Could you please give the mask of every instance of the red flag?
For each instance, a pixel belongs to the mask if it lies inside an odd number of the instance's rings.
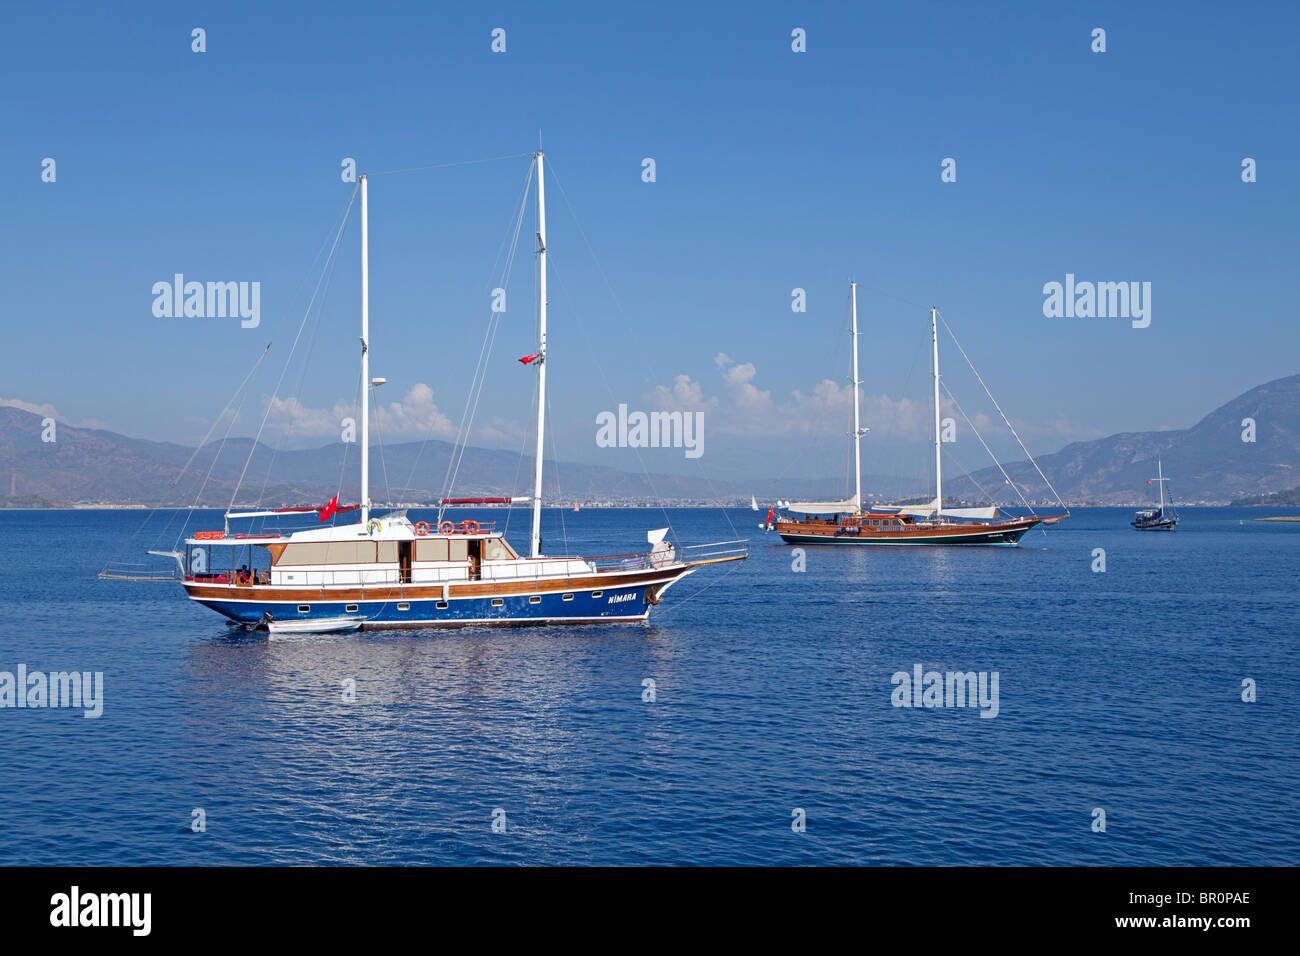
[[[1146,484],[1149,485],[1151,484],[1151,480],[1147,480]]]
[[[324,507],[320,511],[319,519],[322,523],[330,519],[338,510],[338,494],[336,493]]]
[[[530,364],[540,358],[540,353],[532,355],[519,358],[518,361],[523,364]]]

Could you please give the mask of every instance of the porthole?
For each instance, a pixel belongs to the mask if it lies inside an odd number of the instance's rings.
[[[306,613],[310,612],[310,605],[304,605],[299,605],[298,608],[299,613]]]
[[[566,593],[562,595],[562,601],[571,601],[575,598],[573,593]]]
[[[410,607],[409,603],[400,603],[396,606],[398,611],[409,611]]]
[[[494,607],[502,607],[504,603],[503,599],[499,598],[493,598],[490,604]]]
[[[538,595],[533,595],[529,597],[529,604],[537,604],[541,602],[541,597]]]
[[[591,596],[594,600],[603,597],[603,591],[597,590],[592,592]]]
[[[448,601],[436,601],[436,609],[448,609]]]
[[[357,604],[347,604],[345,610],[349,613],[353,613],[357,612],[359,608]]]

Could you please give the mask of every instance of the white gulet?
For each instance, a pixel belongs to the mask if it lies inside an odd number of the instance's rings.
[[[440,505],[530,504],[532,520],[528,554],[521,556],[492,524],[444,521],[442,508],[435,523],[412,522],[404,511],[372,515],[369,474],[370,390],[385,380],[370,377],[368,179],[359,177],[361,232],[361,381],[367,384],[361,410],[360,503],[356,506],[242,511],[227,510],[225,529],[186,536],[183,550],[149,552],[175,558],[187,596],[236,622],[282,632],[348,631],[363,628],[644,621],[671,586],[703,565],[744,559],[748,554],[741,542],[731,541],[680,548],[669,542],[667,527],[647,532],[648,552],[597,557],[550,556],[542,552],[541,529],[547,364],[547,256],[544,157],[540,151],[532,156],[537,185],[538,335],[535,354],[522,360],[537,372],[536,460],[532,495],[503,498],[443,498]],[[270,534],[231,533],[231,520],[320,511],[323,519],[347,510],[360,511],[357,523]]]

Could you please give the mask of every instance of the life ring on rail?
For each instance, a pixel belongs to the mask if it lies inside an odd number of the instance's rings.
[[[468,519],[460,522],[460,533],[465,534],[477,534],[479,531],[479,526],[478,522],[472,519]]]
[[[453,522],[449,521],[442,521],[438,527],[439,534],[450,534],[454,532],[455,526]]]
[[[418,536],[424,536],[430,533],[430,528],[429,523],[422,521],[416,523],[414,528],[415,532]]]

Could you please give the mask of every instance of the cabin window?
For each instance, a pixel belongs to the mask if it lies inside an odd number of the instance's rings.
[[[358,611],[358,604],[347,604],[345,610],[349,613],[354,613]]]
[[[436,602],[436,609],[447,609],[449,602],[440,600]]]
[[[299,543],[286,545],[276,563],[277,566],[359,564],[375,563],[377,554],[375,541],[347,541],[342,542]],[[393,561],[397,561],[394,553]]]
[[[490,537],[483,540],[483,558],[490,561],[499,560],[510,560],[518,557],[502,537]]]
[[[400,603],[396,606],[398,611],[408,611],[410,607],[409,603]]]
[[[378,557],[378,562],[394,563],[398,562],[398,541],[382,541],[377,543]]]
[[[461,538],[448,540],[450,560],[454,562],[464,562],[468,560],[468,540]]]
[[[541,597],[538,595],[533,595],[529,597],[529,604],[537,604],[541,602]]]
[[[573,593],[566,593],[562,595],[562,601],[571,601],[575,598]]]
[[[432,539],[430,540],[416,540],[416,561],[448,561],[448,541],[444,539]]]
[[[306,613],[310,612],[310,605],[303,604],[298,606],[299,613]]]
[[[493,598],[490,604],[494,607],[502,607],[504,603],[503,599],[499,598]]]
[[[594,600],[603,597],[603,591],[597,590],[592,592],[591,596]]]

